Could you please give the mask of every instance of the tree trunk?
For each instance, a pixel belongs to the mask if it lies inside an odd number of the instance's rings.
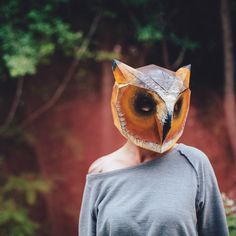
[[[164,67],[168,69],[170,69],[169,56],[169,54],[167,46],[165,39],[164,39],[160,42],[162,42],[162,52]]]
[[[233,46],[233,41],[232,37],[230,17],[229,4],[228,0],[221,0],[221,7],[220,12],[221,10],[222,33],[223,39],[224,61],[224,75],[225,79],[224,92],[224,106],[226,121],[226,125],[230,143],[231,145],[234,161],[236,161],[236,109],[235,104],[234,81],[234,69]]]

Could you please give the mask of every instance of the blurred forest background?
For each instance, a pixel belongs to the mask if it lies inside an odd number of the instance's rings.
[[[111,70],[111,59],[116,58],[134,67],[150,64],[154,64],[174,70],[183,65],[192,63],[191,88],[192,92],[190,113],[181,142],[198,147],[207,154],[214,168],[225,201],[231,235],[235,235],[236,222],[235,215],[235,207],[230,199],[236,199],[236,167],[235,70],[236,64],[234,43],[236,38],[236,0],[187,0],[120,0],[116,1],[94,0],[52,0],[42,1],[24,0],[7,0],[0,3],[0,138],[0,236],[8,236],[55,235],[60,236],[77,234],[77,226],[86,173],[90,164],[100,156],[110,152],[122,145],[125,141],[114,127],[111,115],[110,104],[111,89],[114,81]]]

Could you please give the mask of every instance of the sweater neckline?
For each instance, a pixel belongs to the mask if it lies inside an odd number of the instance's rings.
[[[99,178],[102,177],[111,176],[128,172],[135,170],[141,169],[144,167],[151,165],[155,163],[163,160],[168,158],[172,154],[178,151],[181,144],[183,143],[179,143],[174,147],[173,147],[170,151],[163,155],[159,157],[157,157],[151,160],[141,163],[140,164],[128,167],[117,169],[105,172],[99,173],[91,173],[86,175],[86,178],[89,179]]]

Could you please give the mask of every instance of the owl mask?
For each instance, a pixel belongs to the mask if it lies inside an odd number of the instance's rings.
[[[113,60],[112,68],[115,79],[115,83],[113,89],[111,103],[113,117],[115,125],[121,133],[124,136],[138,146],[155,152],[162,153],[170,149],[175,144],[182,134],[188,113],[190,101],[190,91],[189,87],[190,73],[190,65],[179,69],[175,72],[166,69],[155,65],[149,65],[135,69],[117,60]]]

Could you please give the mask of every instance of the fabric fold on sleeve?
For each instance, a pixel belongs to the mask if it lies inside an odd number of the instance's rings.
[[[221,195],[218,185],[216,177],[213,169],[206,155],[203,154],[201,165],[199,169],[200,191],[198,199],[198,209],[197,213],[198,221],[198,231],[200,236],[227,236],[229,235],[225,212]]]
[[[96,221],[95,208],[94,210],[96,198],[97,194],[96,191],[96,187],[92,185],[97,184],[93,182],[91,182],[87,179],[86,178],[86,183],[84,189],[81,207],[79,221],[79,226],[78,230],[79,236],[96,236]]]

